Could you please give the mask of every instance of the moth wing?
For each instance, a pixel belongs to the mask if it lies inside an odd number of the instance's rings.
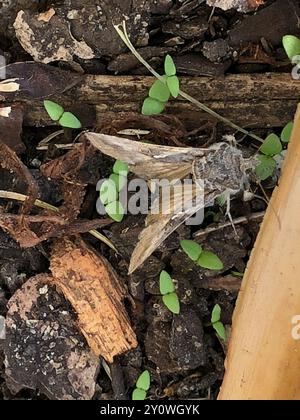
[[[165,239],[183,223],[199,210],[204,207],[204,198],[203,191],[197,185],[193,184],[191,185],[185,186],[184,191],[176,191],[172,194],[168,204],[162,200],[160,205],[158,201],[154,203],[151,210],[151,214],[147,217],[146,222],[147,226],[144,228],[139,236],[139,240],[133,252],[130,263],[129,270],[129,274],[136,270],[155,250]],[[162,188],[162,192],[161,196],[164,196]]]
[[[191,172],[191,166],[195,158],[205,154],[205,150],[197,148],[190,148],[172,147],[156,145],[135,141],[123,138],[97,133],[84,133],[85,137],[92,143],[94,147],[98,149],[103,153],[123,162],[128,164],[132,172],[145,179],[158,178],[164,178],[169,179],[182,178]]]

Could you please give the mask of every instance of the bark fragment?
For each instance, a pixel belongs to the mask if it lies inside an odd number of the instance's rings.
[[[21,108],[17,106],[6,106],[0,108],[0,140],[8,146],[17,153],[21,153],[25,151],[25,146],[22,141],[21,138],[23,119],[23,112]]]
[[[104,258],[91,249],[80,239],[73,240],[67,238],[56,243],[53,248],[50,267],[55,283],[63,292],[66,298],[72,305],[78,315],[79,326],[89,345],[96,355],[100,355],[107,361],[112,363],[114,357],[136,347],[137,343],[135,335],[130,325],[128,317],[122,302],[125,295],[125,289],[111,266]]]

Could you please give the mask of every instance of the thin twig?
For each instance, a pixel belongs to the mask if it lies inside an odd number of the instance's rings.
[[[30,198],[26,195],[9,191],[0,190],[0,198],[19,201],[23,202]],[[101,241],[107,245],[113,250],[117,253],[117,250],[110,240],[105,236],[96,230],[94,229],[89,231],[90,234]],[[43,201],[37,199],[34,203],[35,206],[41,208],[55,212],[55,213],[59,212],[59,208]]]
[[[209,227],[205,229],[202,229],[194,233],[193,238],[198,238],[203,237],[213,232],[215,232],[223,229],[227,227],[232,226],[232,223],[230,221],[219,224],[216,226]],[[233,220],[233,224],[236,225],[250,222],[251,221],[257,221],[262,220],[265,214],[265,211],[260,212],[254,213],[247,217],[245,216],[240,217]]]
[[[199,108],[232,128],[247,135],[260,142],[263,142],[264,140],[258,136],[239,126],[226,118],[222,116],[188,94],[181,90],[180,89],[179,93],[181,97],[192,103]],[[126,22],[124,20],[123,23],[118,25],[114,25],[114,27],[120,37],[126,45],[138,60],[147,68],[149,72],[159,80],[164,83],[165,83],[164,77],[158,74],[151,66],[137,51],[131,42],[127,32],[126,26]]]

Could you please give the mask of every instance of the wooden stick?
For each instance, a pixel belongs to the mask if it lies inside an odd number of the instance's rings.
[[[300,84],[292,81],[290,74],[274,74],[240,75],[231,75],[219,78],[199,77],[181,77],[181,86],[183,90],[233,122],[248,128],[257,127],[281,127],[291,120],[295,111],[300,95]],[[136,112],[140,113],[143,101],[147,95],[154,78],[141,76],[127,76],[85,75],[81,83],[59,96],[51,98],[76,113],[84,125],[88,127],[101,123],[104,118],[125,112]],[[167,112],[178,116],[191,128],[200,126],[202,122],[212,118],[206,113],[201,111],[183,98],[171,101],[167,108]],[[43,107],[42,100],[22,100],[25,113],[25,126],[55,125],[48,117]]]
[[[300,314],[300,284],[299,280],[300,266],[299,250],[300,246],[300,141],[300,106],[296,115],[295,124],[279,187],[275,189],[268,208],[245,274],[234,314],[231,338],[226,363],[226,373],[218,400],[252,400],[256,399],[271,400],[300,400],[300,340],[296,339],[300,329],[293,323]]]

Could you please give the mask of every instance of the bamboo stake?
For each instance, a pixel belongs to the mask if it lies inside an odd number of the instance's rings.
[[[300,325],[292,324],[297,320],[296,316],[300,314],[300,260],[299,255],[300,241],[300,107],[299,105],[295,120],[295,124],[279,187],[274,192],[263,222],[245,274],[234,314],[232,332],[226,363],[226,373],[218,400],[300,400],[300,340],[296,338],[300,331]]]

